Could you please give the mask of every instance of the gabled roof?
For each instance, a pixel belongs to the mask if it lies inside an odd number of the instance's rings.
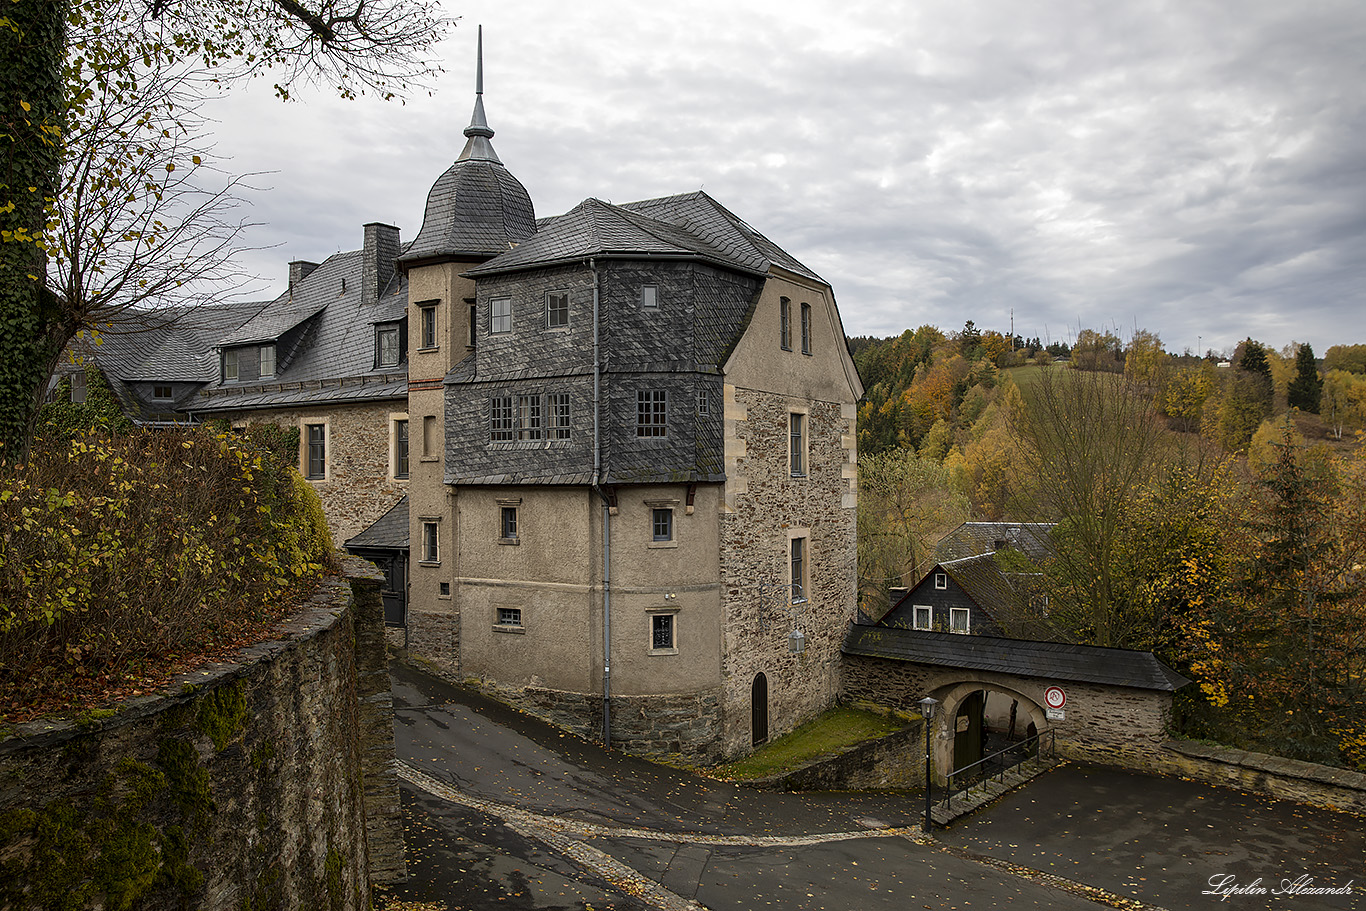
[[[896,629],[873,626],[851,625],[843,647],[845,655],[857,655],[967,670],[990,671],[1047,680],[1075,681],[1172,693],[1192,682],[1164,664],[1149,652],[1060,643]]]
[[[77,355],[98,365],[112,382],[208,382],[218,377],[218,361],[214,350],[221,340],[268,304],[259,301],[150,311],[134,311],[122,315],[114,326],[100,332],[98,346],[88,335],[73,341],[71,348]]]
[[[1016,610],[1020,602],[1018,594],[1002,572],[993,553],[939,564],[931,572],[941,570],[949,575],[976,604],[989,612],[1002,610]]]
[[[393,506],[360,533],[345,542],[346,548],[407,549],[409,545],[409,501],[406,495]]]
[[[998,542],[1004,542],[1006,546],[1017,549],[1032,560],[1042,560],[1052,553],[1051,532],[1055,525],[1047,523],[965,522],[953,530],[940,541],[935,550],[936,559],[943,561],[975,556],[996,551]]]

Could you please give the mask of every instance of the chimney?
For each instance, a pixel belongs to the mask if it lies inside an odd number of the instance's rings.
[[[889,607],[894,607],[909,593],[910,589],[905,587],[889,587]]]
[[[294,291],[298,284],[302,282],[308,275],[318,268],[318,264],[313,262],[299,260],[289,262],[289,273],[288,288],[291,293]]]
[[[362,279],[362,304],[371,304],[376,302],[394,274],[396,261],[400,251],[400,232],[398,228],[380,223],[369,223],[364,226],[363,270]]]

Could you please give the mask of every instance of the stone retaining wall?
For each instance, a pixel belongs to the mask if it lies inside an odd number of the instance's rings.
[[[0,907],[261,909],[315,907],[361,911],[370,907],[372,871],[378,882],[403,876],[402,835],[393,765],[392,709],[383,654],[383,618],[378,576],[348,560],[349,580],[329,578],[278,631],[278,638],[241,650],[233,662],[207,665],[174,680],[167,692],[132,699],[111,716],[21,725],[0,746]]]
[[[1150,760],[1150,768],[1168,774],[1175,774],[1217,785],[1234,787],[1318,806],[1366,815],[1366,774],[1259,753],[1188,741],[1175,740],[1167,743],[1164,750]]]
[[[916,721],[904,728],[886,736],[850,747],[836,755],[819,758],[791,772],[743,783],[745,786],[763,790],[805,791],[879,790],[886,789],[923,789],[925,778],[925,745],[923,721]]]

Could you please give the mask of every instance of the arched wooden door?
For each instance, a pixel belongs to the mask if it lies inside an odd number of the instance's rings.
[[[752,686],[752,741],[755,746],[765,743],[768,737],[768,688],[766,675],[761,672],[754,678]]]

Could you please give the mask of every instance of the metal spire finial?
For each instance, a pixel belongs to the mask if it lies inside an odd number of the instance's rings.
[[[476,79],[476,96],[474,108],[469,126],[462,132],[469,139],[457,160],[485,160],[501,163],[489,140],[493,137],[494,132],[487,124],[482,100],[483,83],[482,24],[478,31]]]

